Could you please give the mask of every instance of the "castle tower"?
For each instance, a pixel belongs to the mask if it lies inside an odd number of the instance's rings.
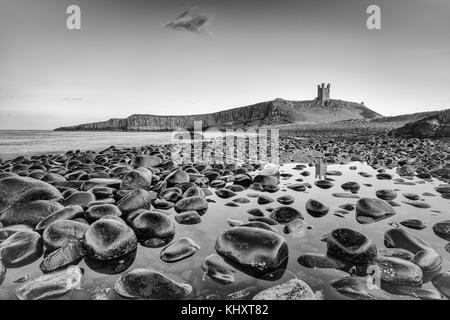
[[[318,94],[316,99],[320,105],[324,106],[327,105],[330,99],[330,84],[326,84],[328,85],[326,87],[324,83],[320,84],[322,85],[318,85]]]

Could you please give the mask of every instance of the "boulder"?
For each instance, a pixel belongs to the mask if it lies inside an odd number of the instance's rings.
[[[362,224],[366,224],[376,222],[385,219],[394,215],[396,211],[388,203],[379,199],[373,198],[362,198],[357,201],[356,206],[356,218],[358,222]]]
[[[122,256],[136,249],[137,247],[137,241],[136,236],[132,229],[123,222],[109,219],[100,219],[89,226],[84,235],[83,242],[85,245],[87,251],[87,255],[92,258],[98,260],[111,260]]]
[[[288,223],[292,221],[298,219],[302,219],[303,221],[303,217],[301,213],[296,209],[292,207],[288,206],[281,206],[276,208],[271,212],[270,217],[272,219],[278,222],[283,223]]]
[[[199,196],[191,196],[193,197],[188,197],[180,200],[176,203],[174,208],[177,213],[194,210],[195,211],[201,215],[205,213],[208,209],[208,205],[207,201],[203,198]]]
[[[206,258],[202,266],[202,268],[205,272],[207,276],[208,276],[214,281],[218,283],[223,285],[227,285],[235,282],[234,271],[230,267],[224,260],[223,258],[216,254],[212,254]]]
[[[160,256],[162,261],[169,262],[174,262],[182,260],[191,256],[195,254],[201,247],[195,243],[191,238],[183,237],[174,242],[170,244],[162,250]]]
[[[422,270],[415,264],[411,262],[402,259],[391,257],[379,257],[375,259],[375,265],[379,267],[381,272],[381,280],[395,285],[410,286],[418,286],[422,284],[422,280],[423,276]]]
[[[64,208],[53,213],[42,220],[36,225],[35,230],[38,232],[43,232],[45,228],[46,228],[53,222],[57,220],[71,220],[76,218],[81,217],[84,211],[83,211],[82,207],[81,207],[77,205],[72,205],[70,206],[64,207]]]
[[[150,269],[138,268],[123,274],[116,283],[114,287],[116,292],[122,297],[136,299],[136,298],[145,299],[162,299],[169,300],[185,298],[190,295],[192,291],[192,287],[187,284],[177,282],[160,273]]]
[[[56,220],[49,225],[44,231],[42,236],[45,246],[50,250],[54,250],[60,248],[68,243],[72,241],[78,241],[82,240],[85,233],[89,226],[83,223],[77,221],[71,220]]]
[[[22,285],[16,290],[16,296],[21,300],[35,300],[57,296],[67,293],[70,290],[78,286],[81,281],[83,274],[83,272],[81,268],[77,266],[72,266],[64,270],[55,272],[41,276]]]
[[[132,220],[131,225],[134,230],[136,234],[139,238],[147,239],[152,238],[167,238],[173,236],[175,233],[175,226],[171,220],[165,214],[155,211],[145,211]]]
[[[117,205],[120,211],[125,215],[127,215],[134,211],[139,209],[143,209],[147,210],[151,208],[151,202],[155,197],[152,196],[152,194],[142,189],[137,189],[132,191],[119,201]]]
[[[35,261],[43,254],[43,245],[41,236],[38,233],[30,231],[18,231],[11,235],[7,239],[0,243],[0,258],[7,267],[17,267],[25,265]]]
[[[86,252],[82,244],[78,241],[72,241],[67,243],[58,249],[52,252],[46,256],[43,260],[40,265],[40,269],[45,273],[53,272],[58,269],[64,268],[70,265],[78,263],[82,259],[84,258]]]
[[[373,261],[377,254],[377,249],[375,244],[373,241],[363,234],[353,230],[344,228],[342,229],[335,229],[327,236],[327,252],[333,256],[337,257],[337,258],[355,263],[365,263]]]
[[[125,190],[132,190],[136,189],[151,190],[152,186],[152,175],[151,171],[143,172],[145,171],[139,171],[135,170],[135,171],[128,172],[124,177],[120,186],[120,189]]]
[[[248,268],[257,272],[265,272],[278,267],[288,258],[288,247],[285,239],[276,233],[259,228],[249,227],[242,227],[238,226],[229,230],[224,231],[220,233],[216,241],[215,248],[218,253],[226,258],[230,259],[244,268]]]
[[[292,279],[284,283],[268,289],[262,291],[254,296],[253,300],[310,300],[318,300],[310,286],[303,281],[299,279]]]

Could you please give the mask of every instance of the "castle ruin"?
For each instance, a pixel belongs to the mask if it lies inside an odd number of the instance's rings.
[[[318,103],[319,104],[323,106],[327,106],[329,104],[330,100],[330,84],[327,84],[325,87],[325,83],[320,84],[322,85],[318,85],[318,94],[316,100]]]

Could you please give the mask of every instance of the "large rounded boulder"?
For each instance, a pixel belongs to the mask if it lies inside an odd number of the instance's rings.
[[[154,198],[153,198],[151,193],[145,190],[141,189],[137,189],[128,193],[125,197],[120,200],[118,204],[118,208],[122,213],[126,215],[130,213],[139,209],[151,209],[151,203]]]
[[[49,225],[44,231],[42,236],[46,247],[51,250],[54,250],[62,247],[68,243],[72,241],[78,241],[82,240],[85,233],[89,226],[87,224],[73,220],[56,220]]]
[[[386,202],[382,200],[374,198],[363,198],[358,200],[356,204],[356,218],[358,222],[362,224],[366,224],[376,222],[387,218],[394,215],[395,213],[394,209]]]
[[[120,186],[120,189],[125,190],[129,190],[140,189],[149,190],[151,189],[152,181],[152,175],[151,171],[147,170],[148,171],[141,171],[135,170],[137,171],[132,171],[127,173],[124,177]]]
[[[341,228],[343,229],[334,229],[327,237],[327,253],[340,259],[355,263],[365,263],[373,261],[377,255],[377,249],[375,243],[365,235],[354,230]]]
[[[150,269],[138,268],[123,274],[115,284],[115,290],[121,297],[136,299],[138,298],[143,299],[166,299],[171,300],[184,298],[191,294],[192,290],[191,286],[187,284],[177,282],[160,273]]]
[[[57,220],[69,220],[81,217],[84,212],[82,208],[82,207],[75,205],[71,206],[69,206],[62,208],[64,209],[59,210],[48,216],[42,220],[36,225],[35,229],[37,232],[41,232],[45,230],[50,224]]]
[[[60,191],[48,183],[27,177],[11,176],[0,180],[0,220],[3,225],[26,224],[34,227],[43,219],[54,212],[63,208],[63,206],[56,202],[62,198]]]
[[[190,178],[188,174],[184,171],[180,169],[177,170],[171,173],[167,176],[165,180],[167,183],[167,184],[169,187],[174,186],[181,183],[185,183],[190,181]]]
[[[248,268],[258,272],[264,272],[269,271],[278,267],[288,258],[288,248],[287,243],[283,237],[274,232],[259,228],[249,227],[236,227],[220,233],[216,241],[215,248],[219,254],[245,268]]]
[[[122,256],[136,249],[137,247],[137,239],[133,230],[123,222],[110,219],[100,219],[89,226],[84,235],[83,241],[86,247],[87,255],[92,258],[98,260],[111,260]]]
[[[259,293],[253,297],[253,300],[284,300],[282,301],[291,300],[317,300],[317,298],[310,286],[303,281],[299,279],[292,279],[284,283],[271,288],[269,288]]]
[[[138,237],[143,239],[158,238],[162,239],[170,237],[175,234],[175,226],[173,222],[164,214],[156,211],[145,211],[132,220],[131,225],[135,231]]]
[[[6,266],[11,267],[15,267],[24,265],[32,262],[39,258],[42,255],[43,251],[42,239],[38,233],[30,231],[20,231],[13,234],[0,244],[0,258]]]
[[[399,258],[389,257],[377,257],[375,261],[375,265],[378,266],[381,272],[381,280],[390,283],[394,285],[413,286],[419,286],[422,282],[423,272],[417,265],[409,261],[404,260]]]
[[[183,198],[176,203],[174,208],[177,213],[179,213],[192,210],[197,211],[197,213],[201,215],[205,213],[206,212],[208,208],[208,204],[206,200],[202,197],[198,196],[193,196],[191,197]]]
[[[299,219],[303,220],[303,215],[296,209],[292,207],[288,206],[279,206],[272,211],[270,215],[270,218],[278,222],[283,223],[288,223],[294,220]]]

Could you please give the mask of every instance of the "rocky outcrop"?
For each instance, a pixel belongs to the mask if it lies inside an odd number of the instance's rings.
[[[97,122],[93,123],[83,124],[67,127],[58,128],[54,131],[127,131],[127,119],[112,119],[102,122]]]
[[[450,137],[450,109],[447,109],[438,113],[417,121],[409,123],[400,128],[393,130],[392,133],[394,136],[401,137],[432,138]]]
[[[215,128],[219,129],[228,128],[243,128],[296,123],[320,123],[354,119],[370,119],[380,117],[380,115],[360,104],[338,100],[331,100],[327,106],[319,105],[316,100],[304,101],[289,101],[280,99],[275,100],[209,114],[178,116],[164,116],[145,114],[138,114],[132,115],[125,119],[111,119],[106,121],[59,128],[55,131],[170,131],[181,128],[191,131],[194,127],[194,121],[202,120],[202,129]]]

